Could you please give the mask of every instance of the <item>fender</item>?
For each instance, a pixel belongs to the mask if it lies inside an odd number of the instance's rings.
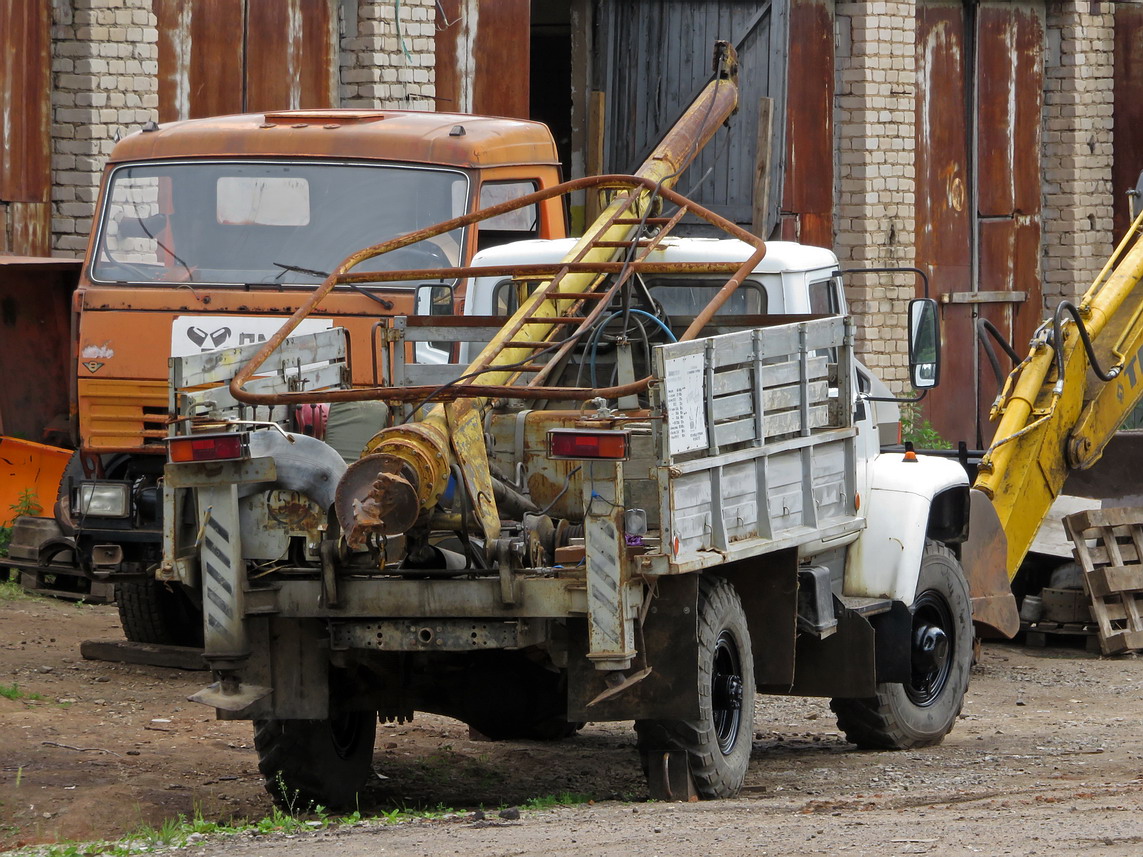
[[[939,495],[953,489],[968,489],[967,475],[959,463],[941,458],[920,456],[914,461],[906,461],[900,453],[883,453],[871,462],[870,488],[862,503],[867,525],[850,549],[843,593],[848,596],[888,598],[910,605],[914,600],[932,504]]]
[[[327,510],[332,506],[337,485],[347,466],[341,455],[329,445],[309,435],[290,433],[289,438],[276,431],[268,430],[251,433],[250,452],[253,457],[270,457],[274,459],[277,475],[275,483],[246,484],[239,487],[239,497],[279,488],[301,492]]]

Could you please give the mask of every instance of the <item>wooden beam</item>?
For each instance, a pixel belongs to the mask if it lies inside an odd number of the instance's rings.
[[[764,239],[769,237],[769,218],[772,155],[773,99],[766,97],[760,98],[753,198],[752,233]]]
[[[86,659],[164,667],[195,671],[206,670],[207,666],[201,648],[166,645],[137,643],[126,641],[98,641],[88,640],[82,642],[80,647],[81,655]]]
[[[602,91],[594,91],[590,93],[586,155],[586,175],[591,176],[604,174],[606,106],[606,93]],[[589,190],[587,194],[585,219],[587,224],[594,223],[601,210],[599,192]]]

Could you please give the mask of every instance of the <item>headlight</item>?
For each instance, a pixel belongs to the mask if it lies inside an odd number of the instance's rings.
[[[129,516],[130,504],[130,483],[83,482],[77,488],[74,514],[78,517],[100,517],[123,518]]]

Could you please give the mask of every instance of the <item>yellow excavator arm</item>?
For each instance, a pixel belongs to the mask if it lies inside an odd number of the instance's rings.
[[[1088,468],[1098,460],[1111,437],[1143,395],[1143,369],[1140,365],[1143,335],[1143,219],[1141,213],[1077,307],[1065,301],[1034,336],[1028,356],[1013,370],[992,410],[992,420],[1000,420],[992,443],[983,458],[974,487],[989,496],[1007,541],[1007,574],[1013,579],[1046,515],[1062,489],[1069,470]]]

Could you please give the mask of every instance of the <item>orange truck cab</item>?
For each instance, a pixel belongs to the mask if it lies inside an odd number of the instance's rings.
[[[74,300],[77,454],[63,478],[56,517],[64,538],[74,539],[76,563],[91,577],[152,586],[161,553],[160,497],[168,403],[168,358],[266,340],[346,256],[362,248],[559,183],[560,171],[554,140],[545,125],[523,120],[425,112],[324,110],[230,116],[148,126],[117,143],[106,168],[84,267]],[[467,262],[480,248],[522,238],[558,238],[567,235],[562,204],[554,200],[368,260],[354,271],[438,268]],[[437,281],[338,286],[297,333],[337,326],[349,330],[356,384],[373,383],[375,341],[377,317],[415,312],[418,290]],[[463,283],[449,283],[450,290],[461,300]]]

